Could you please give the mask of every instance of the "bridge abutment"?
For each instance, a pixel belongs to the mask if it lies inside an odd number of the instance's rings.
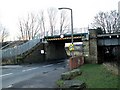
[[[89,29],[89,56],[91,63],[98,63],[98,58],[97,55],[98,57],[97,46],[97,33],[96,29]]]
[[[83,40],[83,53],[85,58],[85,62],[88,63],[98,63],[98,53],[97,40],[97,30],[95,29],[89,29],[89,40]]]
[[[65,43],[54,43],[51,42],[47,43],[43,43],[38,46],[36,50],[35,50],[29,55],[24,59],[24,63],[38,63],[48,61],[48,62],[51,61],[55,60],[66,59],[67,58],[67,54],[64,47],[65,45]],[[45,53],[41,53],[41,49],[42,51]]]

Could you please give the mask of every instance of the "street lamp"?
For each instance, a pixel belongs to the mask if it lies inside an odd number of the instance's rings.
[[[66,9],[70,10],[71,12],[71,42],[73,46],[73,16],[72,9],[71,8],[61,7],[63,8],[58,8],[59,10]],[[74,54],[72,51],[72,56],[73,58],[73,54]]]
[[[62,38],[65,36],[62,34],[59,36]]]

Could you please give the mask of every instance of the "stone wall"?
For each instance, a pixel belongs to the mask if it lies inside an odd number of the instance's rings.
[[[98,62],[97,53],[98,55],[97,48],[97,30],[95,29],[89,29],[89,56],[91,63],[98,63]]]
[[[118,75],[120,75],[119,71],[120,67],[119,67],[118,63],[113,62],[111,63],[103,63],[103,66],[112,73]]]
[[[85,63],[90,63],[91,61],[89,59],[89,40],[83,40],[83,55],[85,59]]]
[[[98,63],[98,61],[97,54],[98,56],[97,47],[97,29],[89,29],[89,40],[84,40],[83,38],[83,54],[85,58],[85,63]]]
[[[45,54],[41,54],[41,50],[44,50],[44,43],[41,44],[36,48],[28,55],[27,56],[26,58],[25,56],[24,63],[38,63],[46,61],[45,60]]]

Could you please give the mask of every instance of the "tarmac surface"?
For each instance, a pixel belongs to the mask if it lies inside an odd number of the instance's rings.
[[[57,88],[56,81],[61,78],[60,77],[62,73],[68,70],[68,67],[65,59],[63,62],[59,62],[47,64],[36,64],[19,66],[19,65],[13,66],[15,65],[11,66],[4,66],[2,70],[2,76],[1,74],[0,78],[2,78],[2,88],[14,88],[12,89],[16,90],[20,88],[30,88],[28,89],[33,88]]]

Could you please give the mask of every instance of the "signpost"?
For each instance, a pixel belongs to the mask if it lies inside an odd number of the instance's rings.
[[[75,55],[73,55],[74,53],[73,54],[74,50],[74,44],[70,44],[69,47],[70,55],[73,56]]]
[[[74,44],[70,44],[69,49],[70,51],[74,51]]]
[[[41,50],[41,54],[44,54],[44,50]]]

